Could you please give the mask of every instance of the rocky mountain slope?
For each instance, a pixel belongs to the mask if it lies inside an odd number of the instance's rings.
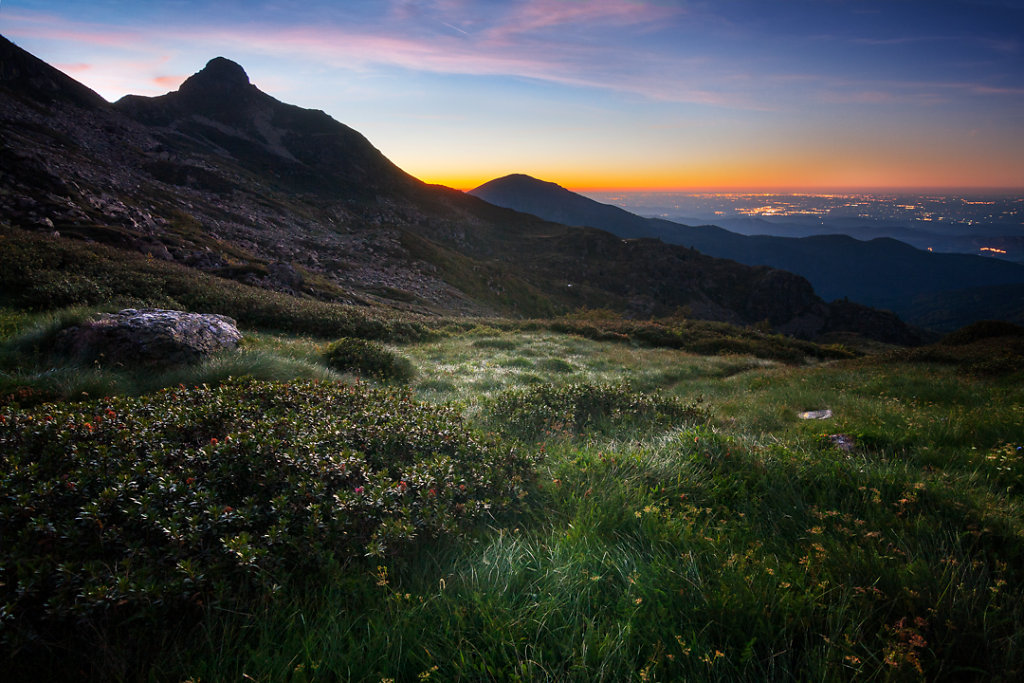
[[[451,189],[424,184],[394,166],[360,134],[322,113],[282,103],[253,86],[240,65],[217,57],[175,91],[156,98],[130,96],[112,104],[4,39],[0,39],[0,216],[7,225],[58,235],[61,240],[93,240],[254,285],[306,297],[396,308],[420,313],[550,315],[583,306],[611,308],[635,316],[665,315],[681,310],[694,317],[746,324],[766,321],[777,330],[810,338],[845,331],[894,342],[913,342],[915,337],[896,317],[854,305],[824,304],[805,279],[776,269],[749,267],[650,239],[628,240],[600,230],[562,225],[492,205]]]
[[[604,229],[626,238],[651,237],[673,244],[687,245],[713,256],[732,259],[750,265],[765,265],[793,272],[808,279],[820,295],[827,299],[848,298],[868,305],[890,309],[916,324],[928,325],[939,323],[939,329],[952,329],[978,319],[979,311],[951,307],[946,316],[936,317],[935,302],[960,298],[956,291],[1024,284],[1024,265],[971,255],[931,253],[890,238],[860,240],[844,235],[817,235],[802,238],[739,234],[711,225],[695,227],[665,220],[638,216],[615,206],[600,203],[556,185],[518,173],[494,180],[468,192],[492,203],[571,225],[583,225]],[[994,298],[984,308],[990,317],[1020,321],[1020,299]]]

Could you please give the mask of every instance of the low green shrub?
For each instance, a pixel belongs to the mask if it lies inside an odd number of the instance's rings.
[[[142,397],[39,406],[32,410],[0,410],[0,651],[37,657],[116,624],[167,624],[195,613],[197,606],[228,606],[319,568],[344,565],[349,557],[395,553],[415,539],[461,534],[473,522],[521,501],[532,475],[532,459],[516,450],[478,439],[465,425],[455,408],[414,402],[405,391],[321,383],[230,382],[218,387],[177,388]]]
[[[543,384],[526,388],[512,388],[483,402],[482,419],[488,427],[517,438],[531,440],[554,435],[569,436],[633,428],[643,429],[659,426],[702,423],[708,419],[700,398],[688,404],[674,397],[635,392],[627,386],[602,384],[576,383],[564,385]]]
[[[493,338],[485,338],[474,341],[472,344],[473,348],[500,350],[514,350],[517,346],[515,341],[509,339]]]
[[[415,368],[409,360],[392,352],[380,344],[360,339],[343,337],[330,344],[324,353],[324,357],[329,367],[340,372],[351,372],[358,375],[368,376],[381,380],[407,382],[415,376]]]
[[[1024,337],[1024,328],[1009,322],[994,320],[983,320],[968,325],[948,334],[940,340],[940,344],[950,346],[958,346],[998,337]]]

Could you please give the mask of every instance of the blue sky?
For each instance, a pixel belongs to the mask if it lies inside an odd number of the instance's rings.
[[[878,187],[1024,187],[1024,2],[957,2],[906,0],[527,0],[221,1],[179,0],[170,2],[5,0],[0,5],[0,33],[113,100],[127,93],[156,95],[173,89],[215,55],[241,62],[256,85],[283,101],[323,110],[361,132],[402,168],[425,180],[466,188],[507,173],[524,172],[577,189],[790,189]]]

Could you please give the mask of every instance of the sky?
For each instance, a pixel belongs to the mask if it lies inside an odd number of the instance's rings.
[[[0,0],[0,34],[114,101],[125,94],[158,95],[174,89],[216,55],[240,62],[258,88],[285,102],[322,110],[362,133],[393,162],[422,180],[466,190],[508,173],[526,173],[577,190],[820,190],[993,187],[1024,190],[1024,0],[354,0],[329,2],[325,0]]]

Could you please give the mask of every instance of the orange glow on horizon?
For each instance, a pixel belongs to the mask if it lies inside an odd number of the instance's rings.
[[[555,183],[575,193],[632,192],[658,192],[771,193],[869,192],[928,191],[1024,191],[1023,187],[1009,187],[1005,185],[995,185],[960,183],[881,182],[848,184],[830,183],[780,182],[777,177],[760,182],[753,178],[736,179],[732,181],[714,178],[687,180],[644,181],[637,178],[621,179],[610,178],[601,182],[591,178],[561,177],[557,175],[526,173],[540,180]],[[517,171],[486,176],[418,176],[423,182],[444,186],[465,192],[496,179]]]
[[[789,193],[835,191],[994,190],[1024,190],[1024,183],[1007,183],[1013,176],[1000,173],[967,175],[957,164],[937,164],[930,168],[923,168],[914,162],[878,168],[875,164],[851,157],[824,160],[808,153],[784,160],[776,158],[770,162],[756,159],[733,158],[693,164],[689,169],[670,162],[653,161],[649,168],[624,167],[611,171],[600,167],[588,168],[566,162],[543,163],[533,167],[505,168],[484,167],[469,161],[466,168],[459,170],[450,160],[445,168],[422,168],[428,164],[420,160],[405,166],[407,171],[429,183],[443,185],[465,191],[512,173],[524,173],[544,181],[556,183],[575,192],[762,192]]]

